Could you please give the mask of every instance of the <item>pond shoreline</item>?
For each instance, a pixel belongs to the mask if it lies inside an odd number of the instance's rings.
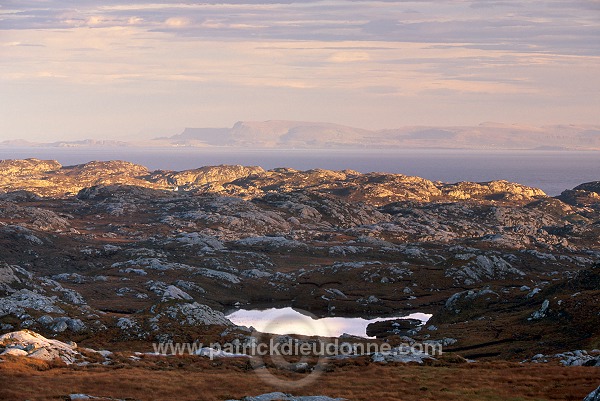
[[[349,317],[333,316],[320,318],[307,311],[291,307],[279,308],[272,307],[265,309],[239,309],[225,315],[235,324],[241,326],[254,327],[257,331],[283,335],[287,334],[304,335],[310,336],[314,335],[328,337],[338,337],[345,334],[367,338],[367,326],[372,323],[389,320],[417,319],[421,321],[421,326],[425,325],[432,315],[414,311],[410,314],[398,314],[394,316],[384,317],[380,316],[368,319],[360,317]]]

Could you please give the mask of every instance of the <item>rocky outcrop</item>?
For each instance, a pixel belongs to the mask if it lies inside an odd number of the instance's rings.
[[[41,197],[34,193],[30,191],[24,190],[18,190],[13,192],[5,193],[0,193],[0,200],[4,201],[15,202],[26,202],[37,201],[41,200]]]
[[[196,327],[201,325],[208,326],[216,325],[219,326],[234,326],[232,322],[228,319],[220,312],[213,309],[206,305],[200,304],[197,302],[179,302],[172,305],[166,304],[153,307],[152,310],[155,314],[150,320],[154,331],[172,331],[174,326],[180,327]]]
[[[381,352],[376,352],[371,355],[371,361],[381,363],[395,362],[398,363],[416,363],[421,364],[425,361],[435,359],[432,356],[425,352],[407,345],[402,345],[392,349],[391,351]]]
[[[0,160],[0,177],[6,177],[21,178],[25,179],[41,175],[59,170],[62,167],[60,163],[54,160],[41,160],[33,158],[20,160]]]
[[[254,396],[246,396],[239,400],[226,400],[229,401],[343,401],[347,399],[342,398],[333,398],[325,396],[293,396],[293,395],[280,392],[275,392]]]
[[[600,401],[600,385],[596,390],[592,391],[589,395],[585,397],[583,401]]]
[[[0,298],[0,317],[11,315],[18,317],[24,320],[29,317],[28,311],[33,310],[46,313],[65,313],[57,304],[57,297],[49,297],[32,291],[28,289],[22,289],[6,297]]]
[[[21,283],[21,278],[18,276],[23,274],[22,270],[17,267],[10,266],[6,263],[0,262],[0,292],[4,292],[6,293],[16,291],[10,286],[12,285]]]
[[[112,161],[93,161],[83,164],[65,167],[61,169],[65,176],[73,176],[87,181],[97,179],[104,180],[115,177],[120,176],[137,177],[149,174],[148,169],[144,166],[125,161],[114,160]]]
[[[34,332],[27,330],[15,331],[0,336],[0,356],[5,355],[20,356],[49,361],[59,359],[68,364],[75,362],[80,355],[76,350],[77,346],[75,343],[66,343],[56,340],[46,338]]]
[[[177,196],[170,191],[147,188],[135,185],[95,185],[80,190],[77,195],[78,199],[86,200],[91,199],[104,200],[108,200],[114,203],[119,202],[123,202],[132,203],[132,200],[137,199],[144,199],[171,198]]]
[[[70,226],[68,213],[60,215],[50,210],[37,207],[24,207],[20,206],[15,202],[7,202],[0,200],[0,218],[4,218],[8,221],[17,223],[21,226],[42,231],[62,231],[67,230]]]
[[[508,276],[517,277],[521,277],[526,276],[524,272],[515,268],[508,262],[500,257],[493,255],[487,256],[483,255],[479,255],[472,259],[466,265],[456,268],[451,268],[446,271],[446,276],[455,278],[458,282],[462,282],[467,285],[471,285],[486,280],[502,279]]]
[[[485,316],[486,311],[489,310],[490,306],[501,301],[501,295],[494,291],[488,288],[483,288],[458,292],[449,297],[446,301],[442,309],[432,317],[429,323],[437,324],[440,322],[455,322],[471,318],[477,318],[480,316]]]
[[[600,350],[595,350],[588,353],[586,350],[573,350],[552,355],[536,354],[531,358],[524,361],[524,362],[535,363],[559,363],[565,366],[579,366],[600,367]]]
[[[439,189],[430,181],[422,178],[406,176],[401,174],[387,174],[377,173],[361,174],[353,170],[334,171],[318,169],[303,171],[284,168],[267,171],[263,174],[243,180],[238,180],[224,186],[225,190],[231,194],[241,193],[260,194],[267,194],[272,192],[287,193],[299,190],[330,194],[354,202],[363,201],[377,206],[400,200],[409,200],[428,201],[441,195]]]
[[[181,319],[180,324],[185,325],[196,326],[201,324],[206,325],[220,325],[229,326],[233,324],[220,312],[216,311],[205,305],[200,304],[196,302],[191,303],[182,303],[167,308],[164,313],[173,319]]]
[[[399,201],[415,201],[420,202],[465,200],[488,201],[524,201],[546,196],[541,190],[503,181],[494,181],[486,183],[470,183],[466,182],[454,184],[435,183],[426,179],[398,174],[373,173],[363,174],[351,170],[335,171],[318,169],[303,171],[286,168],[265,171],[261,167],[232,165],[209,166],[183,171],[160,171],[149,172],[146,167],[123,161],[91,162],[79,165],[62,167],[58,162],[29,159],[25,160],[0,160],[0,190],[5,192],[28,191],[35,195],[51,197],[73,196],[85,188],[95,186],[126,185],[163,190],[173,190],[232,195],[248,199],[261,197],[271,193],[287,193],[300,190],[330,195],[353,203],[364,202],[374,206],[380,206]]]
[[[177,172],[163,171],[154,172],[149,178],[149,180],[163,185],[168,185],[180,187],[180,189],[192,189],[209,184],[214,185],[219,185],[230,182],[253,175],[264,173],[264,169],[256,166],[251,166],[247,167],[238,165],[227,166],[226,164],[219,166],[208,166],[196,169]]]
[[[371,323],[367,326],[366,331],[367,336],[379,338],[383,338],[394,335],[406,336],[411,334],[411,331],[418,327],[423,323],[417,319],[394,319],[392,320],[387,320]]]
[[[290,192],[300,190],[330,194],[354,202],[363,202],[378,206],[400,201],[415,201],[419,202],[464,200],[487,201],[525,201],[547,196],[542,190],[504,181],[494,181],[486,183],[472,183],[466,182],[454,184],[435,183],[426,179],[398,174],[373,173],[363,174],[351,170],[333,171],[319,169],[304,171],[289,169],[275,169],[256,176],[234,181],[223,186],[224,192],[233,195],[255,196],[272,192]]]
[[[584,206],[600,205],[600,181],[593,181],[595,182],[590,182],[579,185],[571,190],[563,191],[558,198],[564,202],[571,205]]]
[[[140,178],[149,174],[146,167],[123,161],[111,161],[101,162],[95,161],[73,166],[61,166],[57,161],[43,161],[35,159],[25,160],[6,160],[0,161],[6,169],[2,168],[0,176],[0,188],[6,192],[26,190],[40,196],[51,197],[75,196],[82,188],[98,185],[120,184],[125,185],[137,185],[145,187],[157,187],[156,185]]]
[[[95,396],[90,395],[81,393],[72,393],[74,394],[69,394],[66,399],[66,400],[71,401],[92,400],[97,401],[128,401],[125,399],[115,398],[111,397]]]
[[[583,191],[592,192],[598,194],[600,194],[600,181],[595,181],[591,182],[585,183],[579,185],[572,189],[575,191]]]
[[[511,183],[503,180],[482,183],[462,182],[454,184],[447,184],[441,186],[442,193],[446,196],[452,199],[461,199],[459,200],[472,199],[503,200],[512,200],[514,201],[529,200],[539,197],[545,197],[546,195],[542,190],[519,184]]]

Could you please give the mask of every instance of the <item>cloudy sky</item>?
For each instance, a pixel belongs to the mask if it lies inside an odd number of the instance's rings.
[[[0,0],[0,140],[19,138],[33,139],[134,138],[176,134],[185,127],[229,127],[239,120],[287,119],[331,122],[372,129],[417,125],[474,125],[484,121],[540,125],[562,123],[600,123],[600,0],[494,1],[364,1],[226,0],[195,3],[101,0]]]

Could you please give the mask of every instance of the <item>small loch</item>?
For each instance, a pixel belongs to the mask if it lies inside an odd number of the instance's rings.
[[[225,316],[235,324],[242,326],[254,327],[256,331],[275,334],[294,334],[310,336],[337,337],[345,333],[366,338],[366,329],[369,324],[380,321],[399,319],[419,319],[424,325],[432,315],[418,312],[407,315],[368,319],[357,317],[331,317],[317,318],[310,313],[289,307],[258,310],[257,309],[249,310],[243,309],[235,310]]]

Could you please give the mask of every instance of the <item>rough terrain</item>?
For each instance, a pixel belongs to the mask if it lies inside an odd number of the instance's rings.
[[[61,166],[57,161],[27,160],[0,160],[0,335],[27,329],[45,336],[99,350],[150,352],[152,341],[212,341],[245,334],[223,315],[236,307],[291,306],[322,316],[396,316],[418,311],[434,314],[426,326],[377,328],[377,337],[394,344],[405,338],[444,343],[446,352],[476,361],[511,361],[533,366],[583,365],[580,369],[597,369],[600,341],[600,182],[584,183],[556,197],[547,197],[541,190],[506,181],[443,183],[405,175],[348,171],[274,169],[267,171],[259,167],[229,166],[204,167],[183,172],[155,171],[124,161],[95,162],[74,166]],[[13,351],[10,360],[27,350]],[[329,396],[349,396],[333,391]],[[597,386],[589,383],[586,394]]]

